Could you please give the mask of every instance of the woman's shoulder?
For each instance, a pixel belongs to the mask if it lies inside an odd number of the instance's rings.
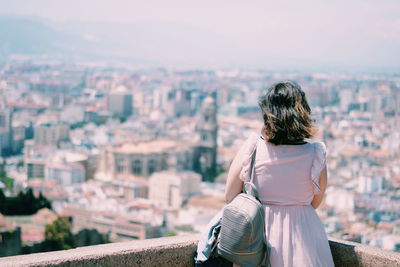
[[[255,133],[257,132],[252,131],[247,134],[246,135],[245,144],[251,145],[255,145],[253,144],[257,143],[258,139],[260,138],[260,134]]]
[[[310,143],[313,145],[315,152],[315,154],[319,155],[326,156],[327,150],[326,144],[322,141],[314,141]]]
[[[327,149],[325,143],[321,141],[314,141],[312,144],[314,148],[313,159],[313,169],[316,170],[317,173],[319,173],[321,169],[325,166],[326,162],[327,154]]]
[[[259,138],[259,136],[258,134],[254,132],[250,132],[250,134],[248,135],[246,140],[244,144],[245,150],[247,153],[251,153],[254,149],[256,145]]]
[[[255,141],[259,138],[260,138],[261,135],[256,133],[257,132],[253,131],[249,133],[247,137],[247,140],[251,140]]]

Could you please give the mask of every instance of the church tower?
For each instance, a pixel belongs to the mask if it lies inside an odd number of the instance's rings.
[[[217,161],[217,134],[218,130],[217,119],[217,108],[215,98],[211,96],[209,96],[204,99],[200,112],[200,118],[196,126],[196,130],[198,137],[198,144],[197,151],[194,164],[195,170],[201,173],[204,181],[212,181],[216,173]]]

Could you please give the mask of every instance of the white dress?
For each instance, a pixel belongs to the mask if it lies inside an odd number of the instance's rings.
[[[251,156],[253,151],[257,147],[254,182],[259,191],[259,197],[265,208],[265,225],[266,238],[271,249],[270,260],[272,267],[290,266],[309,267],[307,266],[329,267],[334,265],[326,233],[322,223],[314,209],[310,204],[315,194],[320,193],[318,179],[321,172],[326,165],[326,148],[323,142],[308,143],[300,145],[275,145],[264,141],[260,136],[252,134],[245,144],[247,151],[240,177],[244,182],[249,179]]]

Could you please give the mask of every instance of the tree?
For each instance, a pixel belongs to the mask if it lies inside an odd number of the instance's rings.
[[[74,247],[73,237],[72,233],[70,229],[70,226],[66,218],[59,217],[54,221],[52,223],[45,226],[45,242],[52,247],[52,250],[61,250],[70,249]]]
[[[2,178],[7,176],[7,174],[5,169],[6,163],[5,159],[4,158],[1,164],[0,162],[0,179],[4,179]]]
[[[20,191],[17,196],[10,197],[6,197],[0,188],[0,213],[7,215],[28,215],[35,214],[39,209],[46,208],[51,209],[51,204],[49,200],[48,200],[40,193],[38,199],[34,195],[32,189],[28,189],[26,192]]]
[[[22,199],[22,203],[25,203],[25,209],[28,214],[32,214],[36,213],[37,209],[35,209],[35,205],[37,201],[33,193],[32,187],[31,189],[30,187],[24,195],[23,193]]]
[[[46,208],[51,209],[51,204],[49,200],[43,196],[42,191],[41,193],[40,191],[39,196],[35,201],[35,209],[38,210],[42,208]]]
[[[126,117],[122,115],[118,117],[120,118],[119,119],[120,123],[123,123],[127,121],[127,117]]]
[[[12,190],[13,188],[14,179],[7,177],[7,173],[5,168],[6,166],[6,162],[4,158],[1,164],[0,162],[0,181],[5,184],[5,185],[7,189]]]
[[[103,117],[99,117],[95,123],[97,126],[103,125],[106,124],[106,123],[108,119],[107,117],[101,116]]]
[[[168,237],[172,236],[176,236],[178,234],[176,232],[172,231],[169,232],[165,235]]]
[[[0,213],[3,213],[4,208],[6,199],[6,197],[1,189],[0,190]]]
[[[25,161],[21,160],[19,161],[18,161],[17,165],[16,165],[18,169],[25,167],[24,166],[24,162]]]

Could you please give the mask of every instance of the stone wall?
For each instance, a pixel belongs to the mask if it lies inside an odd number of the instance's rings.
[[[350,267],[355,266],[372,267],[385,266],[389,267],[396,266],[400,266],[400,253],[375,248],[370,246],[362,245],[358,243],[343,241],[344,240],[330,238],[329,242],[334,261],[336,266]]]
[[[135,241],[83,247],[70,250],[0,258],[0,266],[5,267],[31,266],[60,267],[83,267],[130,266],[138,266],[142,267],[149,266],[158,266],[179,267],[194,266],[193,259],[198,237],[198,235],[189,235],[187,236],[168,237]],[[347,267],[358,266],[400,266],[400,253],[386,251],[354,243],[331,239],[330,244],[336,267],[343,266]]]

